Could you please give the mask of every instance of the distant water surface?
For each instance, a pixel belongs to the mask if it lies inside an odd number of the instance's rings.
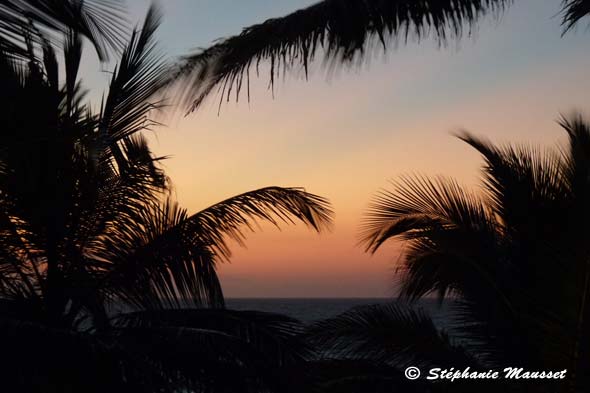
[[[260,311],[278,313],[286,315],[307,323],[336,316],[337,315],[359,306],[390,303],[395,301],[395,299],[389,298],[230,298],[225,300],[227,308],[238,310],[256,310]],[[416,306],[422,309],[433,318],[434,322],[440,327],[445,327],[448,322],[449,305],[445,303],[441,307],[436,300],[425,299],[417,302]]]

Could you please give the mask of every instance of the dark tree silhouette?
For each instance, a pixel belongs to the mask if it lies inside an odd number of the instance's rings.
[[[170,198],[171,183],[164,173],[141,132],[155,125],[151,115],[165,104],[153,98],[165,87],[168,67],[156,49],[153,37],[161,17],[155,8],[151,8],[141,29],[134,31],[113,73],[109,89],[98,113],[83,103],[85,92],[77,76],[82,53],[81,34],[69,28],[63,47],[65,73],[62,85],[54,46],[42,38],[42,47],[29,39],[26,63],[0,50],[0,110],[3,122],[0,152],[0,332],[2,387],[4,391],[45,392],[161,392],[300,391],[305,378],[290,380],[286,370],[308,357],[309,349],[297,336],[301,328],[297,321],[279,315],[225,310],[222,292],[215,265],[231,254],[227,239],[244,240],[244,231],[252,230],[254,222],[261,220],[277,224],[299,221],[320,232],[330,225],[332,213],[326,200],[297,188],[268,187],[235,196],[194,214],[188,214]]]
[[[465,132],[458,136],[484,156],[482,193],[472,193],[448,178],[404,177],[394,183],[394,191],[382,191],[373,201],[364,225],[363,242],[369,252],[376,252],[387,240],[398,239],[405,242],[403,263],[401,269],[401,299],[411,302],[435,293],[441,301],[450,295],[453,299],[450,330],[454,339],[449,342],[445,333],[437,331],[427,319],[402,305],[360,309],[317,325],[310,333],[313,340],[330,353],[341,353],[344,357],[355,360],[370,360],[399,369],[409,364],[416,365],[454,367],[524,367],[530,370],[568,370],[568,380],[558,385],[534,384],[511,387],[528,391],[553,391],[576,392],[587,391],[589,385],[590,349],[587,334],[590,315],[589,301],[590,257],[587,222],[590,218],[590,125],[577,115],[559,121],[569,137],[569,146],[556,150],[545,150],[528,146],[498,146]]]

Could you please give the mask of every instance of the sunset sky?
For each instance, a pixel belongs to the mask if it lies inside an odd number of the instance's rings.
[[[151,135],[153,149],[159,154],[172,156],[164,165],[175,185],[178,201],[192,213],[228,197],[267,185],[304,186],[307,191],[329,198],[337,215],[333,232],[319,235],[302,226],[283,226],[281,231],[265,225],[259,233],[248,235],[247,250],[235,246],[232,262],[220,267],[222,283],[227,297],[378,297],[395,295],[394,272],[401,245],[392,244],[370,257],[357,244],[360,219],[373,194],[399,175],[411,173],[452,175],[468,186],[476,186],[481,162],[477,154],[450,135],[454,130],[465,129],[499,142],[521,142],[550,145],[562,140],[563,133],[555,122],[560,113],[587,109],[590,61],[590,32],[582,28],[561,38],[559,0],[518,0],[499,21],[488,17],[473,36],[441,49],[432,40],[392,47],[384,57],[381,52],[364,66],[328,75],[319,63],[306,83],[302,73],[294,73],[276,86],[274,100],[268,90],[266,74],[252,87],[252,99],[223,105],[218,116],[216,99],[212,99],[195,114],[166,118],[167,126]],[[162,49],[170,56],[177,56],[199,47],[206,47],[218,38],[238,33],[243,27],[314,3],[302,0],[168,0],[162,3],[165,15],[159,36]],[[85,61],[87,84],[101,90],[110,75],[90,72],[97,67],[90,55]],[[150,2],[143,0],[128,0],[133,19],[140,20]]]

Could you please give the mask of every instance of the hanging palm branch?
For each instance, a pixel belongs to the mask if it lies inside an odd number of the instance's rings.
[[[221,101],[230,99],[233,93],[237,99],[242,89],[246,89],[249,97],[249,83],[251,67],[258,73],[258,65],[263,61],[270,62],[270,85],[271,89],[279,75],[294,67],[301,66],[306,73],[309,65],[317,56],[324,56],[326,61],[349,64],[364,57],[377,45],[386,49],[392,41],[434,37],[442,43],[470,32],[476,22],[487,13],[497,13],[510,4],[513,0],[430,0],[426,1],[402,0],[326,0],[283,17],[268,20],[263,23],[246,28],[241,34],[223,40],[209,48],[184,58],[174,78],[179,78],[186,101],[191,104],[191,110],[195,110],[209,94],[218,88]]]
[[[155,202],[127,215],[122,215],[105,231],[106,236],[94,246],[94,257],[105,272],[102,286],[108,294],[124,304],[139,309],[183,308],[186,304],[195,307],[223,305],[223,297],[216,271],[216,260],[210,249],[194,235],[182,227],[187,218],[186,211],[170,200],[162,204]]]
[[[191,216],[169,199],[164,204],[153,204],[135,214],[122,217],[96,248],[95,258],[107,261],[108,284],[119,298],[131,306],[147,309],[180,308],[185,306],[200,307],[207,305],[217,307],[223,305],[223,297],[216,271],[217,262],[230,257],[230,249],[226,242],[229,237],[243,244],[245,230],[253,230],[257,220],[263,220],[278,225],[279,221],[292,222],[297,219],[319,231],[330,226],[332,213],[326,200],[298,189],[269,187],[245,193],[216,204]]]
[[[257,220],[267,221],[278,227],[280,223],[294,223],[294,219],[298,220],[319,232],[330,229],[333,213],[326,199],[306,192],[302,189],[296,188],[267,187],[238,195],[211,206],[187,219],[186,226],[188,230],[193,231],[207,244],[211,245],[216,254],[228,259],[231,254],[226,241],[227,237],[243,244],[244,238],[244,230],[254,231],[253,223]]]

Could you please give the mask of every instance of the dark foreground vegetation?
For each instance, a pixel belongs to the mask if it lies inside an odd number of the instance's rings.
[[[568,146],[548,151],[533,147],[500,147],[466,133],[458,136],[484,156],[482,192],[469,192],[450,179],[402,178],[391,190],[378,195],[366,217],[363,242],[370,253],[390,239],[402,239],[409,245],[400,276],[401,301],[387,305],[363,307],[307,327],[284,315],[226,309],[215,266],[230,257],[228,238],[242,242],[255,221],[269,221],[275,224],[300,222],[319,232],[329,228],[333,214],[327,201],[300,188],[269,187],[240,194],[193,214],[177,206],[171,195],[172,185],[141,133],[157,125],[153,113],[165,109],[167,95],[178,94],[193,110],[219,85],[223,98],[245,86],[249,67],[260,60],[272,60],[271,84],[279,71],[301,64],[305,69],[323,43],[325,56],[342,65],[364,55],[365,45],[376,39],[386,48],[393,37],[432,35],[442,40],[459,35],[486,13],[499,12],[513,2],[505,0],[388,0],[327,0],[289,16],[265,22],[173,65],[158,53],[154,37],[161,16],[151,7],[142,26],[126,35],[124,14],[116,1],[0,0],[0,111],[2,122],[0,157],[0,390],[8,392],[404,392],[491,391],[586,392],[590,385],[590,245],[587,232],[590,219],[590,125],[578,114],[560,120],[568,136]],[[446,382],[410,381],[403,375],[407,366],[484,370],[523,367],[529,370],[568,370],[566,379],[557,382],[469,381]],[[101,60],[117,57],[108,90],[99,106],[87,104],[79,74],[83,40],[89,41]],[[454,298],[451,324],[443,332],[413,302],[431,294]],[[564,28],[569,29],[590,10],[588,1],[564,1]]]

